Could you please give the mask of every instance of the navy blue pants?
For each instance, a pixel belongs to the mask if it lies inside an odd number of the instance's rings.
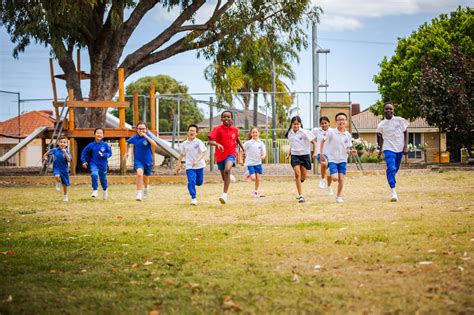
[[[388,150],[384,150],[384,154],[387,167],[386,171],[386,175],[389,185],[391,188],[395,188],[396,184],[396,179],[395,177],[400,167],[401,161],[403,156],[403,152],[398,152],[398,153]]]
[[[201,169],[187,169],[186,172],[187,177],[188,181],[188,187],[189,195],[190,193],[192,199],[196,199],[196,186],[200,186],[203,184],[204,168],[199,168]]]
[[[107,190],[108,186],[107,177],[107,172],[101,172],[98,167],[94,164],[90,164],[91,177],[92,181],[92,186],[93,190],[98,190],[98,179],[100,179],[101,186],[104,191]]]

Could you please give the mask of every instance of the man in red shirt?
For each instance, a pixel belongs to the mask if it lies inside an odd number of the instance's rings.
[[[223,204],[227,203],[227,192],[230,184],[231,174],[231,170],[235,165],[237,155],[236,148],[236,143],[241,147],[241,152],[245,152],[243,146],[239,138],[238,128],[232,125],[232,115],[230,111],[225,111],[221,113],[221,120],[222,124],[216,127],[208,134],[209,138],[209,144],[218,147],[214,155],[224,183],[223,193],[219,199],[219,201]]]

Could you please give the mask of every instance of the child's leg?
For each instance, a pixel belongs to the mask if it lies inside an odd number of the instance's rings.
[[[147,175],[143,175],[143,178],[144,188],[147,188],[149,185],[149,177]]]
[[[300,165],[295,165],[293,168],[295,176],[295,180],[296,186],[298,193],[298,195],[302,195],[301,178],[301,170]]]
[[[204,168],[200,168],[202,169],[197,169],[195,170],[196,174],[196,186],[201,186],[203,184],[204,172]]]
[[[137,168],[136,173],[137,171],[136,180],[136,187],[138,191],[141,191],[143,188],[143,180],[144,182],[143,169],[141,168]]]
[[[56,183],[61,183],[60,175],[58,174],[54,176],[56,181]]]
[[[344,174],[340,173],[338,173],[338,182],[337,197],[341,197],[342,192],[343,188],[344,178]]]
[[[233,166],[234,162],[232,161],[228,161],[225,163],[224,176],[224,193],[227,193],[230,183],[230,180],[231,170]]]
[[[94,191],[98,190],[98,186],[99,170],[97,166],[93,164],[90,164],[91,178],[92,183],[92,187]]]
[[[307,170],[303,165],[300,165],[301,179],[300,177],[301,182],[304,182],[306,180]]]
[[[323,161],[325,162],[321,162],[321,179],[325,179],[326,178],[327,168],[327,161]]]
[[[106,191],[108,189],[107,172],[99,172],[99,175],[100,181],[103,191]],[[97,190],[96,188],[95,190]]]
[[[397,171],[396,158],[396,153],[393,152],[385,149],[384,154],[387,167],[386,171],[386,175],[388,183],[391,188],[395,188],[396,182],[395,175]]]
[[[259,192],[258,191],[260,184],[260,174],[256,172],[254,175],[255,177],[255,192]]]
[[[196,183],[197,175],[194,169],[187,169],[186,172],[188,182],[187,187],[188,187],[188,191],[192,199],[195,199],[196,197],[196,187],[195,189]]]
[[[67,195],[67,185],[66,184],[62,184],[63,188],[64,195]]]

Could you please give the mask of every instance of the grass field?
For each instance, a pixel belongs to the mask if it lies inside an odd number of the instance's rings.
[[[0,187],[0,314],[144,314],[155,309],[162,314],[218,314],[237,311],[246,314],[316,313],[413,314],[474,313],[474,272],[473,268],[474,226],[474,176],[471,172],[416,173],[409,176],[398,176],[400,202],[391,204],[385,176],[348,177],[345,189],[346,204],[337,204],[320,190],[314,178],[303,184],[307,203],[298,205],[293,182],[263,182],[265,197],[255,201],[251,196],[252,184],[244,182],[231,184],[229,204],[222,206],[218,202],[221,184],[208,184],[198,189],[199,206],[191,208],[185,184],[153,186],[151,199],[141,202],[134,201],[134,186],[111,186],[109,200],[91,200],[88,186],[71,187],[70,203],[64,203],[53,187]]]

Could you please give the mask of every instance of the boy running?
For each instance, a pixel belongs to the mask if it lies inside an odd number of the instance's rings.
[[[72,156],[67,148],[68,140],[66,136],[60,136],[58,140],[58,147],[48,150],[43,156],[43,160],[47,159],[49,155],[53,155],[53,174],[56,180],[56,190],[60,192],[60,187],[62,183],[64,193],[63,200],[65,202],[69,201],[67,191],[67,187],[70,186],[69,175],[69,166],[68,164],[71,160]]]

